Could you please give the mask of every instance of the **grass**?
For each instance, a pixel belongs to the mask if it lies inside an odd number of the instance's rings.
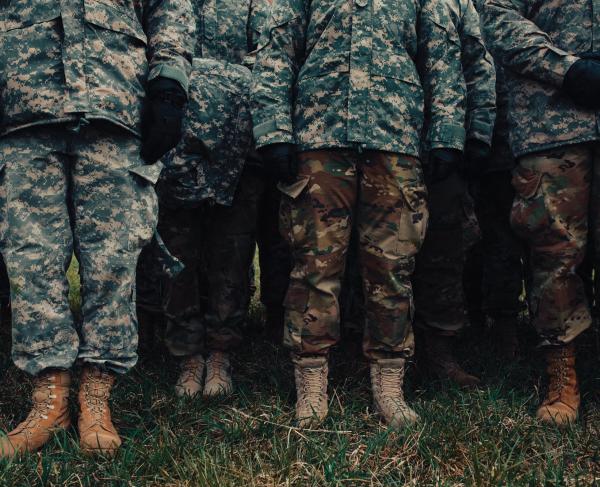
[[[0,485],[137,486],[399,486],[403,485],[552,486],[600,485],[600,367],[596,333],[591,330],[584,339],[580,365],[584,405],[581,422],[564,432],[543,426],[532,418],[542,390],[538,378],[540,359],[527,348],[528,362],[502,364],[494,359],[487,335],[475,329],[466,336],[462,356],[470,368],[485,378],[486,388],[468,393],[424,379],[414,367],[409,376],[408,397],[423,419],[418,426],[397,432],[389,431],[372,412],[367,365],[360,359],[358,337],[349,335],[332,356],[330,389],[330,415],[319,431],[299,430],[293,427],[294,390],[292,369],[286,352],[266,342],[258,333],[251,336],[234,359],[236,394],[221,401],[175,398],[171,390],[177,374],[176,363],[163,352],[142,358],[138,368],[118,381],[113,401],[113,415],[125,442],[115,460],[85,458],[79,451],[75,429],[57,436],[41,453],[12,462],[0,461]],[[8,339],[0,341],[0,362],[3,373],[3,386],[0,401],[0,428],[14,426],[29,408],[29,388],[23,375],[10,365]],[[261,323],[261,311],[255,303],[250,318],[256,329]],[[77,292],[73,294],[72,301],[77,304]]]

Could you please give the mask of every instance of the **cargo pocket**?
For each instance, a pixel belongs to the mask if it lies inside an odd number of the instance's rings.
[[[131,207],[126,209],[125,213],[128,219],[127,224],[123,226],[127,229],[126,241],[127,239],[127,249],[134,252],[141,249],[150,242],[155,231],[158,221],[158,198],[155,191],[154,186],[158,180],[162,166],[161,162],[150,165],[145,165],[133,166],[127,169],[132,179],[134,197]]]
[[[300,204],[300,199],[308,197],[308,193],[307,189],[310,179],[309,177],[304,177],[291,184],[287,185],[280,183],[277,187],[282,193],[280,208],[280,233],[293,250],[304,240],[305,232],[303,229],[307,220],[302,218],[302,210]]]
[[[426,201],[427,192],[424,184],[420,183],[406,185],[401,188],[403,203],[398,231],[398,255],[407,256],[413,256],[417,254],[420,249],[426,234],[428,219],[428,213]]]
[[[529,168],[518,166],[513,173],[512,184],[515,190],[515,196],[511,212],[511,224],[516,233],[525,238],[533,234],[537,233],[542,229],[546,228],[551,224],[546,205],[546,200],[543,188],[543,173]]]

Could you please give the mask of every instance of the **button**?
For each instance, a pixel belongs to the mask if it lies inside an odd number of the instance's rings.
[[[362,8],[366,7],[368,5],[369,1],[370,0],[356,0],[356,5]]]

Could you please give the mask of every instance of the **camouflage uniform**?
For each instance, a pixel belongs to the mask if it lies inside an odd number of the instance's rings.
[[[230,134],[223,138],[234,142],[232,148],[214,147],[204,139],[205,154],[194,147],[192,139],[204,128],[200,125],[193,127],[197,114],[208,109],[220,109],[212,117],[223,125],[223,131],[238,126],[240,117],[249,117],[249,113],[223,113],[219,106],[206,102],[209,87],[197,85],[208,70],[215,69],[214,76],[228,76],[236,70],[243,69],[240,65],[253,66],[252,52],[256,49],[261,28],[267,15],[268,2],[264,1],[246,0],[240,3],[229,0],[208,0],[194,3],[198,28],[188,121],[181,151],[174,154],[173,168],[180,164],[183,172],[189,172],[189,162],[195,163],[194,178],[202,183],[195,186],[190,202],[177,201],[172,187],[180,187],[185,174],[167,174],[159,186],[161,205],[159,230],[169,250],[185,264],[186,268],[178,277],[168,282],[165,299],[167,322],[166,343],[172,355],[189,356],[210,351],[228,351],[239,343],[250,300],[250,270],[256,246],[259,203],[266,189],[257,159],[247,156],[251,144],[251,130],[247,131],[248,139]],[[233,149],[244,149],[244,155],[226,156]],[[249,85],[249,72],[245,84],[246,90]]]
[[[544,2],[530,1],[488,0],[484,9],[485,28],[494,57],[506,68],[509,98],[509,117],[511,150],[518,159],[518,167],[514,170],[513,183],[517,194],[511,216],[513,227],[529,244],[532,273],[530,309],[534,324],[544,344],[567,344],[590,325],[591,317],[581,278],[576,272],[585,255],[589,226],[593,229],[594,239],[598,238],[597,212],[589,212],[589,208],[596,208],[600,202],[600,164],[598,160],[598,114],[592,110],[579,107],[561,91],[565,74],[581,53],[598,50],[596,31],[600,23],[597,16],[600,6],[596,0],[552,1]]]
[[[430,224],[423,248],[418,257],[413,281],[416,305],[416,323],[421,326],[452,332],[456,332],[466,325],[462,280],[465,252],[464,244],[467,195],[467,184],[463,175],[457,172],[446,180],[428,185],[429,195]],[[479,25],[479,17],[471,0],[444,0],[439,2],[444,12],[432,26],[450,39],[450,43],[425,45],[424,49],[432,52],[431,57],[436,60],[441,60],[453,55],[447,52],[458,46],[467,89],[466,137],[491,145],[495,114],[495,74],[492,60],[483,43]]]
[[[160,171],[160,165],[144,165],[140,157],[139,136],[146,81],[160,76],[177,80],[186,90],[191,60],[189,40],[192,30],[190,2],[178,0],[127,2],[119,0],[47,1],[11,0],[0,6],[0,84],[2,107],[0,150],[2,165],[0,189],[1,211],[0,246],[7,263],[13,309],[13,359],[18,367],[33,375],[49,367],[71,368],[76,358],[88,363],[103,364],[114,372],[124,372],[136,363],[136,322],[133,295],[136,262],[141,249],[150,239],[156,223],[157,205],[152,185]],[[68,287],[65,272],[74,251],[79,261],[82,284],[82,322],[76,326],[67,301]]]
[[[418,19],[423,20],[420,2],[396,0],[375,3],[370,0],[322,0],[318,1],[284,0],[274,2],[268,32],[261,38],[252,93],[254,131],[258,146],[280,143],[295,143],[299,152],[299,174],[296,183],[280,187],[284,193],[281,212],[281,227],[291,246],[295,264],[285,302],[286,314],[285,344],[298,356],[323,355],[339,340],[339,294],[352,227],[358,229],[359,258],[366,302],[366,322],[363,349],[369,359],[410,356],[413,349],[412,321],[413,307],[410,279],[416,254],[424,238],[427,223],[426,192],[418,159],[423,118],[423,92],[416,66]],[[424,77],[431,92],[448,103],[435,103],[428,139],[437,147],[464,146],[464,90],[459,55],[431,63]],[[430,29],[423,34],[441,44],[447,42],[443,31]]]

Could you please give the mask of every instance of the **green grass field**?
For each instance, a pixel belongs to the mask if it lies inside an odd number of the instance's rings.
[[[286,353],[253,333],[235,358],[236,395],[221,401],[179,400],[171,393],[177,372],[176,363],[163,353],[144,358],[132,373],[118,381],[113,402],[114,417],[125,442],[115,460],[85,458],[79,451],[75,429],[56,437],[42,452],[11,463],[0,463],[0,485],[137,486],[326,486],[475,485],[480,486],[600,485],[600,362],[598,358],[597,334],[591,330],[584,338],[580,364],[584,404],[582,420],[566,432],[544,427],[532,418],[542,390],[538,377],[539,357],[526,346],[524,363],[500,364],[493,357],[489,340],[482,331],[473,330],[465,338],[461,354],[470,368],[484,377],[487,386],[476,392],[464,392],[425,380],[414,367],[409,375],[408,397],[423,419],[418,426],[398,432],[388,431],[372,412],[367,366],[359,352],[358,337],[348,336],[332,356],[330,391],[330,416],[317,432],[293,428],[294,391],[292,369]],[[3,377],[0,405],[0,428],[12,427],[27,413],[29,389],[25,377],[9,365],[9,340],[4,332],[0,355]],[[256,329],[262,313],[255,304],[251,316]],[[76,289],[71,302],[78,302]]]

